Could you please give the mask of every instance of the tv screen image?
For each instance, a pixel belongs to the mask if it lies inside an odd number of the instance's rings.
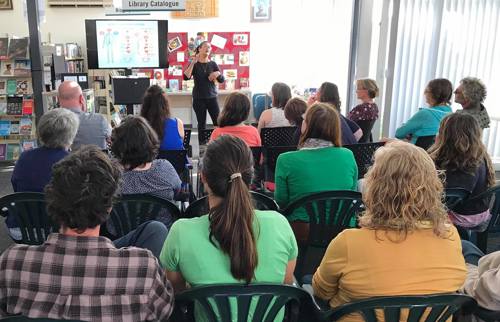
[[[167,45],[167,21],[147,20],[86,20],[86,31],[89,68],[93,69],[98,68],[168,68],[166,47]]]

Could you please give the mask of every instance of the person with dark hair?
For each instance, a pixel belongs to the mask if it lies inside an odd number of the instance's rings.
[[[481,200],[467,201],[471,198],[487,190],[495,184],[495,173],[492,161],[482,140],[482,130],[474,116],[463,113],[453,113],[448,115],[442,120],[436,142],[428,151],[434,160],[437,168],[444,171],[446,188],[461,188],[470,192],[470,196],[448,213],[453,223],[458,226],[468,228],[476,227],[482,224],[487,224],[491,216],[489,209],[490,197],[486,197]]]
[[[224,76],[222,75],[216,62],[210,60],[211,44],[207,41],[202,41],[197,47],[195,51],[195,55],[184,73],[184,80],[188,80],[194,77],[194,86],[192,94],[193,98],[193,108],[195,112],[198,124],[198,130],[205,129],[206,125],[206,113],[209,113],[213,123],[216,127],[219,111],[219,107],[217,97],[217,88],[216,81],[222,84],[225,80]],[[202,140],[201,136],[199,136],[199,140]]]
[[[89,145],[81,148],[54,165],[51,182],[44,188],[48,213],[54,223],[60,225],[59,233],[51,233],[43,245],[13,245],[0,256],[0,318],[9,315],[92,321],[166,321],[170,315],[173,307],[173,290],[156,258],[166,237],[166,228],[160,223],[151,221],[141,225],[135,230],[112,243],[109,239],[99,236],[100,227],[108,218],[119,187],[121,172],[119,165],[113,162],[98,147]]]
[[[341,128],[342,138],[341,136],[342,145],[347,145],[356,144],[363,134],[359,126],[354,122],[348,119],[342,115],[340,110],[341,102],[337,85],[329,82],[323,82],[319,88],[315,96],[317,101],[324,103],[328,103],[334,106],[339,114],[341,124]]]
[[[248,118],[251,104],[249,99],[246,95],[236,92],[232,92],[227,98],[223,109],[218,119],[218,123],[219,127],[214,130],[211,135],[210,140],[213,140],[222,135],[232,135],[238,137],[250,146],[261,146],[261,140],[259,132],[255,127],[243,124]]]
[[[250,193],[248,188],[253,176],[253,160],[251,151],[247,144],[240,139],[229,135],[223,135],[208,144],[203,160],[201,171],[201,179],[208,194],[209,214],[191,219],[180,219],[174,223],[169,233],[160,256],[161,263],[166,267],[168,277],[177,293],[186,288],[186,281],[191,286],[226,283],[241,283],[245,284],[267,282],[292,284],[298,248],[293,233],[287,220],[277,212],[254,210]]]
[[[140,115],[147,120],[158,136],[160,143],[160,150],[179,150],[183,149],[184,127],[183,123],[180,119],[171,117],[170,105],[165,93],[161,87],[157,85],[152,85],[147,90],[144,97]]]
[[[291,97],[291,89],[287,84],[278,82],[273,84],[271,91],[272,103],[272,107],[262,112],[258,121],[258,127],[259,133],[262,128],[269,127],[278,127],[291,126],[289,122],[285,117],[284,113],[284,109],[286,104]]]
[[[378,107],[374,100],[379,95],[379,89],[375,81],[366,77],[365,79],[358,79],[356,82],[356,90],[357,98],[363,102],[355,107],[349,112],[348,118],[356,123],[363,130],[363,135],[358,142],[365,143],[371,141],[371,131],[376,120],[378,119],[379,113]]]
[[[454,92],[455,94],[455,102],[459,103],[464,108],[461,110],[457,110],[457,113],[462,113],[469,114],[475,117],[482,129],[489,128],[490,120],[489,116],[485,107],[483,104],[487,94],[487,90],[485,85],[480,79],[473,77],[466,77],[460,81],[460,84]]]
[[[357,190],[358,170],[352,151],[341,147],[341,137],[340,120],[338,112],[331,104],[315,103],[307,111],[302,126],[302,133],[299,144],[299,150],[282,154],[278,157],[275,176],[275,199],[281,207],[285,207],[295,200],[311,193],[330,190]],[[303,240],[307,238],[307,226],[291,222],[298,240]],[[298,209],[287,220],[292,221],[308,222],[309,218],[304,209]]]
[[[395,136],[399,139],[407,139],[414,143],[416,142],[419,136],[431,136],[437,134],[441,120],[448,114],[452,112],[452,110],[450,106],[453,89],[451,82],[446,79],[434,79],[429,82],[424,92],[426,102],[429,106],[429,108],[420,108],[417,113],[413,115],[410,119],[396,130]]]
[[[307,109],[307,103],[302,99],[297,97],[289,100],[285,106],[284,111],[285,116],[292,126],[298,127],[294,134],[294,142],[298,143],[300,139],[302,123],[303,121],[303,116]]]
[[[177,173],[168,160],[162,159],[156,159],[159,144],[157,136],[155,132],[144,118],[137,116],[127,116],[118,127],[114,128],[112,135],[112,140],[111,151],[124,168],[123,183],[120,190],[122,194],[134,194],[138,193],[147,194],[151,194],[167,200],[173,201],[175,195],[181,188],[181,181]],[[170,215],[166,213],[157,218],[169,228],[172,223],[172,219]],[[113,228],[108,222],[108,228],[112,234]]]

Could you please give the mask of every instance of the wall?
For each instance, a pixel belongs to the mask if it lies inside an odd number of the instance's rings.
[[[314,2],[305,0],[273,0],[272,23],[250,23],[250,0],[219,0],[219,17],[207,19],[171,19],[169,13],[156,13],[150,16],[140,16],[139,19],[169,19],[169,31],[251,31],[251,68],[250,83],[253,92],[268,92],[274,82],[281,81],[304,88],[317,87],[324,81],[330,81],[338,84],[341,95],[344,101],[346,96],[352,0],[315,0]],[[106,18],[103,8],[56,8],[46,7],[46,22],[41,24],[42,41],[49,41],[53,43],[76,42],[85,47],[84,19]],[[20,0],[14,0],[14,11],[0,11],[0,32],[23,36],[28,35],[28,29]]]

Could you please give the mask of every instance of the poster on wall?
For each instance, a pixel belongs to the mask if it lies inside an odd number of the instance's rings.
[[[250,0],[251,2],[251,22],[271,22],[272,18],[272,6],[271,1],[273,0]]]

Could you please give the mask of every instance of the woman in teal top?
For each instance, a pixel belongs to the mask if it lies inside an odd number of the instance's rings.
[[[281,207],[285,207],[293,201],[307,194],[330,190],[356,190],[357,186],[358,172],[357,166],[352,152],[348,149],[341,147],[341,131],[339,114],[332,105],[324,103],[316,103],[307,110],[301,129],[302,133],[299,144],[299,151],[290,152],[282,154],[278,157],[275,176],[276,187],[275,192],[275,199]],[[294,221],[308,222],[309,218],[304,209],[298,209],[288,219]],[[297,234],[296,226],[292,225]]]
[[[208,215],[190,219],[180,219],[173,224],[160,255],[160,261],[167,271],[167,276],[177,293],[186,288],[186,282],[193,286],[224,283],[243,283],[266,282],[291,284],[298,250],[295,238],[288,222],[281,214],[273,211],[254,211],[248,187],[253,175],[253,163],[251,150],[240,138],[224,135],[210,142],[205,152],[201,172],[201,178],[208,196],[210,210]]]
[[[397,129],[395,135],[399,139],[407,139],[414,143],[417,141],[418,137],[436,135],[438,131],[441,120],[448,114],[452,112],[450,105],[451,95],[452,97],[453,87],[450,81],[446,79],[434,79],[429,82],[424,92],[426,103],[431,107],[427,108],[420,108],[418,112],[412,116],[409,120]]]

